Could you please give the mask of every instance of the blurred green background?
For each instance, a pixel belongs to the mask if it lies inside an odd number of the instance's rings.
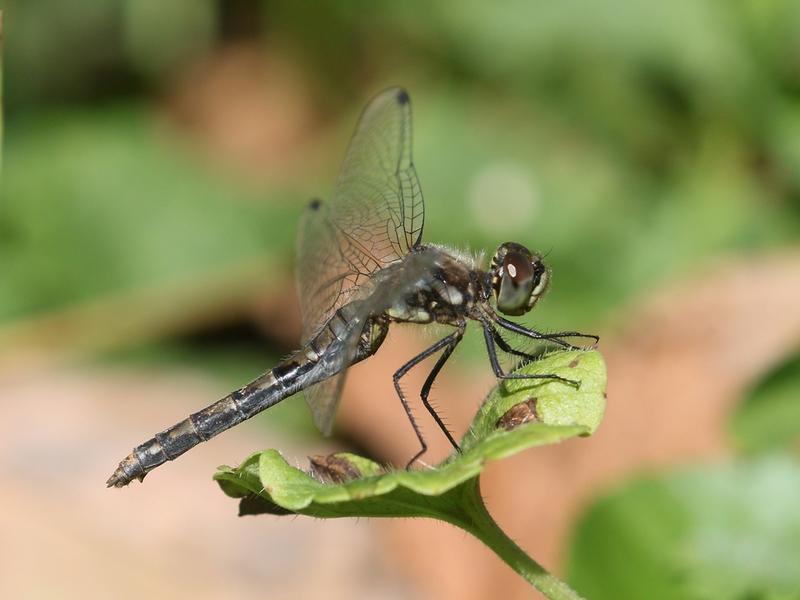
[[[552,288],[532,319],[553,329],[603,330],[630,304],[720,256],[747,256],[796,247],[800,236],[800,4],[790,0],[631,2],[619,0],[543,2],[266,2],[185,0],[116,2],[42,0],[7,3],[5,16],[4,159],[0,221],[0,342],[31,344],[52,358],[190,365],[208,370],[232,386],[267,367],[292,347],[296,326],[269,327],[255,319],[248,300],[256,296],[295,302],[291,281],[295,227],[307,198],[328,195],[357,114],[370,96],[389,84],[407,87],[414,103],[414,154],[427,204],[425,239],[491,253],[500,241],[517,240],[545,252],[554,275]],[[602,492],[577,524],[569,553],[569,580],[590,598],[800,598],[800,470],[797,464],[800,376],[798,361],[787,356],[731,417],[730,438],[741,456],[724,463],[666,469]],[[313,435],[302,402],[282,405],[275,417],[300,435]],[[460,361],[486,360],[473,341]]]

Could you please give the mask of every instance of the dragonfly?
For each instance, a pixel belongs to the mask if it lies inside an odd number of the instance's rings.
[[[547,288],[551,273],[540,256],[517,242],[500,244],[487,268],[482,268],[480,259],[440,245],[422,242],[425,209],[422,191],[412,158],[411,104],[408,93],[400,87],[383,90],[368,103],[358,122],[329,202],[311,200],[301,220],[298,235],[296,275],[302,320],[302,342],[298,350],[248,384],[135,447],[106,482],[109,487],[123,487],[188,450],[303,390],[318,428],[330,435],[348,367],[377,353],[393,323],[438,324],[454,329],[401,366],[393,375],[394,388],[421,447],[407,464],[409,469],[429,448],[400,381],[410,370],[432,356],[439,354],[419,392],[422,403],[456,451],[458,444],[430,402],[429,395],[435,379],[464,336],[468,322],[476,322],[481,326],[491,368],[498,379],[548,379],[579,387],[580,382],[548,374],[523,374],[502,368],[497,350],[530,361],[537,356],[511,345],[500,331],[566,349],[579,348],[566,340],[579,337],[597,344],[599,337],[572,331],[542,333],[505,318],[530,312]]]

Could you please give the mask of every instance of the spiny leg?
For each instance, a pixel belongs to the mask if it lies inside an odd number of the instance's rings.
[[[494,321],[502,327],[508,330],[533,339],[550,341],[569,350],[582,350],[583,348],[570,344],[561,339],[564,337],[581,337],[594,340],[594,344],[599,343],[599,337],[592,334],[585,334],[580,332],[566,331],[568,332],[543,333],[527,328],[511,321],[506,320],[498,315],[493,315]]]
[[[595,348],[598,343],[600,338],[596,335],[573,331],[561,331],[559,332],[550,332],[542,334],[542,339],[550,341],[563,341],[562,338],[584,338],[592,340],[592,344],[588,348],[590,349]],[[574,346],[570,344],[572,349],[583,350],[587,349],[587,347]]]
[[[534,354],[512,347],[508,341],[502,337],[501,333],[494,327],[487,323],[487,325],[491,327],[494,340],[497,345],[502,351],[515,356],[521,357],[524,360],[516,368],[534,361],[541,357],[541,354]],[[561,336],[562,332],[552,334],[542,334],[543,338],[536,338],[545,341],[556,341],[549,338],[551,336],[555,338]]]
[[[445,435],[455,450],[460,451],[459,446],[434,408],[429,402],[428,398],[433,384],[441,369],[452,354],[455,349],[462,339],[466,326],[466,322],[461,321],[458,325],[458,330],[444,339],[451,341],[445,347],[425,381],[421,389],[420,395],[422,402],[441,430]],[[413,463],[417,456],[411,462]]]
[[[521,357],[522,358],[529,362],[536,360],[539,356],[525,352],[512,347],[493,326],[492,328],[492,334],[495,342],[500,349],[509,354]]]
[[[580,382],[562,377],[554,374],[535,374],[505,373],[499,363],[495,346],[495,340],[492,332],[493,330],[490,323],[483,323],[484,336],[491,366],[495,375],[498,379],[549,379],[559,381],[573,386],[580,387]]]
[[[412,368],[432,355],[441,349],[452,344],[455,339],[463,335],[463,329],[461,332],[457,331],[440,340],[404,364],[394,373],[393,378],[394,386],[413,429],[420,443],[421,448],[419,452],[413,456],[406,466],[407,469],[412,464],[427,451],[427,444],[417,423],[414,417],[407,399],[400,386],[400,380]],[[437,415],[437,423],[440,422]]]

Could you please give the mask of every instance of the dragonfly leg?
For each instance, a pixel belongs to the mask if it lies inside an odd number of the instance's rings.
[[[421,448],[406,465],[407,469],[426,452],[428,447],[421,430],[414,417],[407,399],[400,385],[400,379],[404,376],[414,367],[443,348],[454,347],[461,339],[465,325],[459,325],[459,330],[440,340],[401,366],[393,375],[394,386],[409,420],[420,443]],[[427,393],[434,380],[444,362],[440,358],[429,377],[430,382],[426,381],[428,385]],[[446,429],[438,416],[428,402],[427,395],[423,401],[426,407],[436,420],[438,424],[446,433]],[[452,350],[444,350],[448,357]],[[454,441],[447,432],[448,437],[452,442]]]
[[[493,326],[489,325],[492,330],[492,335],[494,340],[499,348],[506,353],[521,357],[522,358],[529,362],[536,360],[539,356],[513,348],[501,335]]]
[[[466,326],[465,321],[458,324],[457,331],[443,339],[450,341],[445,347],[425,381],[421,389],[420,396],[423,404],[453,447],[456,450],[460,452],[460,447],[434,408],[429,402],[428,398],[432,386],[441,369],[449,358],[462,339]]]
[[[592,340],[592,344],[587,348],[595,348],[598,343],[600,338],[596,335],[573,331],[563,331],[559,332],[550,332],[543,335],[543,339],[550,340],[561,340],[561,338],[584,338]],[[577,347],[573,346],[573,348],[582,349],[586,349],[586,347]]]
[[[493,329],[489,323],[483,323],[484,336],[492,370],[497,378],[502,380],[513,379],[548,379],[562,382],[580,388],[580,382],[575,380],[567,379],[555,374],[533,374],[505,373],[500,364],[497,357],[497,351],[495,345],[496,340],[493,334]]]
[[[599,342],[599,336],[570,331],[566,332],[544,333],[527,328],[511,321],[506,320],[498,315],[494,315],[493,318],[498,325],[508,330],[533,339],[543,340],[552,342],[569,350],[582,350],[583,348],[573,345],[560,338],[567,337],[581,337],[593,340],[592,347]]]

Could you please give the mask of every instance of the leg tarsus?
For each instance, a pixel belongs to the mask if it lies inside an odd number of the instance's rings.
[[[582,350],[585,349],[565,342],[561,337],[582,337],[594,340],[593,348],[599,341],[599,337],[593,334],[586,334],[572,331],[560,332],[546,334],[528,328],[503,318],[498,315],[493,315],[492,318],[496,323],[505,329],[533,339],[549,341],[561,346],[568,350]]]
[[[580,388],[580,382],[575,380],[568,379],[554,374],[524,374],[512,373],[508,374],[504,372],[498,360],[495,345],[495,334],[496,332],[490,323],[484,322],[483,324],[484,336],[488,354],[493,371],[496,377],[501,380],[522,379],[547,379],[559,381]]]
[[[503,338],[498,330],[492,326],[492,333],[495,343],[505,352],[520,357],[530,362],[536,360],[537,356],[514,348]]]
[[[427,452],[427,444],[421,439],[421,448],[408,462],[405,467],[406,470],[409,470],[414,463],[422,456]]]

